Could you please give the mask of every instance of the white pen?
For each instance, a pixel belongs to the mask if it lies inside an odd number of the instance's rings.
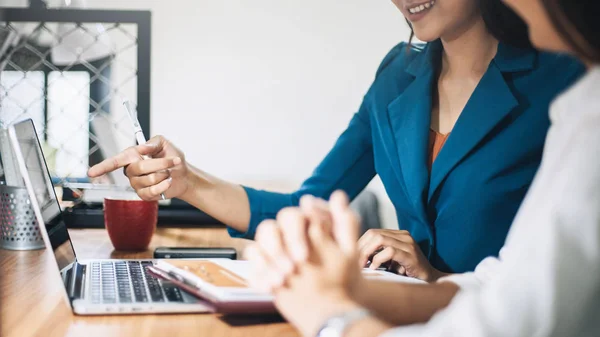
[[[138,145],[142,145],[146,143],[145,137],[137,116],[137,111],[129,100],[125,100],[123,103],[133,127],[135,134],[136,141]],[[166,200],[164,193],[160,194],[162,200]],[[148,158],[147,156],[143,156],[144,158]]]

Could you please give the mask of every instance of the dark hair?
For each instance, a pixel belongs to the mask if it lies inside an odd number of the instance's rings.
[[[481,15],[489,32],[502,43],[521,48],[533,48],[529,39],[529,35],[527,26],[523,20],[500,0],[477,0]],[[410,42],[415,35],[414,34],[411,26],[411,31]],[[600,1],[598,0],[590,0],[593,1]]]
[[[547,12],[553,24],[565,42],[570,45],[573,50],[582,57],[594,62],[600,62],[600,0],[543,0]],[[579,34],[582,39],[578,39],[572,36],[575,31]]]

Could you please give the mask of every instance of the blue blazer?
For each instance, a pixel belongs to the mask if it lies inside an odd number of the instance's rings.
[[[252,238],[261,220],[274,217],[281,208],[298,204],[300,197],[306,193],[327,199],[335,189],[343,189],[353,199],[378,173],[396,210],[399,227],[409,231],[434,267],[445,272],[470,272],[484,257],[497,255],[504,242],[514,217],[538,168],[549,123],[548,108],[553,98],[575,81],[585,71],[582,65],[569,57],[518,49],[503,44],[478,85],[434,163],[430,174],[427,165],[432,96],[442,52],[441,42],[437,41],[420,48],[413,47],[408,50],[405,43],[399,44],[385,57],[361,106],[333,148],[299,190],[290,194],[273,193],[245,187],[250,202],[251,220],[248,231],[243,234],[229,228],[231,236]]]

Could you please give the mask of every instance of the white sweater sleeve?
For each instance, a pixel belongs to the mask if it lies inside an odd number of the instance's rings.
[[[478,264],[474,272],[459,274],[455,274],[441,278],[437,282],[451,282],[456,284],[463,290],[469,290],[473,291],[477,290],[491,279],[501,263],[499,259],[495,257],[488,257]],[[501,250],[501,255],[504,253]]]
[[[438,312],[427,324],[407,326],[388,331],[384,337],[439,336],[506,336],[510,337],[563,336],[600,336],[600,106],[598,97],[594,105],[581,106],[583,98],[575,96],[580,102],[561,105],[567,111],[550,131],[541,168],[514,222],[500,257],[483,260],[474,273],[448,277],[444,281],[456,282],[462,288],[447,309]],[[596,111],[580,113],[579,108]],[[600,70],[597,78],[600,84]]]

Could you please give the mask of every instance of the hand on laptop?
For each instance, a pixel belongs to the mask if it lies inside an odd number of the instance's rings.
[[[253,286],[271,291],[275,296],[275,303],[282,314],[306,335],[315,335],[319,326],[323,323],[323,318],[358,307],[352,296],[356,294],[364,281],[360,267],[357,263],[358,256],[357,243],[360,218],[350,209],[347,196],[341,192],[335,192],[329,204],[311,197],[303,197],[300,208],[287,209],[278,215],[277,220],[265,222],[258,227],[256,242],[247,249],[246,256],[255,266],[255,274],[252,281]]]
[[[371,229],[364,234],[360,239],[358,243],[360,254],[360,260],[359,262],[361,266],[368,266],[373,269],[377,269],[386,263],[391,263],[389,269],[399,274],[429,282],[434,282],[445,274],[439,271],[432,266],[408,231],[398,230],[376,229]]]
[[[131,185],[143,200],[159,200],[162,192],[168,198],[180,197],[188,190],[187,178],[189,169],[185,159],[184,153],[162,136],[156,136],[143,145],[133,146],[116,155],[90,168],[87,175],[93,178],[98,177],[115,170],[124,168],[125,174],[129,179]],[[151,159],[145,159],[141,156],[147,156]]]

